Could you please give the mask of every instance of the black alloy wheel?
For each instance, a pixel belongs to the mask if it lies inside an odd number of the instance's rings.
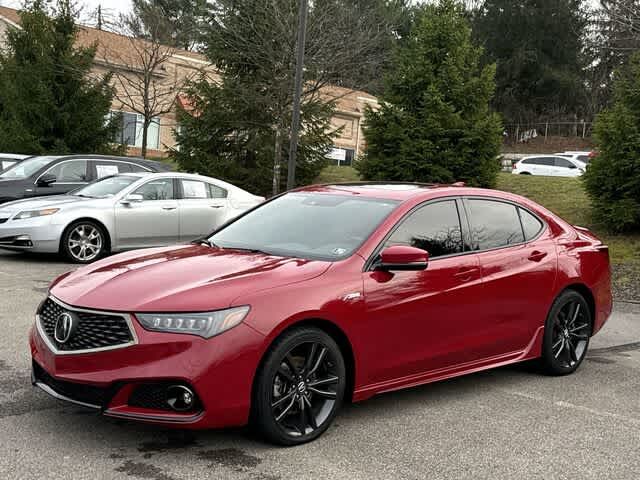
[[[586,355],[592,331],[593,321],[590,309],[584,298],[578,292],[570,290],[564,292],[557,298],[553,305],[546,322],[542,360],[543,367],[546,372],[553,375],[564,375],[572,373],[579,367]]]
[[[346,384],[345,365],[340,349],[333,339],[323,331],[313,328],[298,328],[287,333],[272,346],[259,372],[255,392],[253,414],[254,422],[265,437],[275,443],[288,446],[301,444],[317,438],[329,427],[342,403]]]

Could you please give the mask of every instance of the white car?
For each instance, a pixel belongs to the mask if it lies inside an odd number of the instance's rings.
[[[0,172],[8,169],[30,157],[27,155],[22,155],[14,154],[0,153]]]
[[[586,168],[586,164],[577,160],[557,155],[539,155],[537,156],[525,157],[513,165],[512,174],[549,176],[572,177],[578,177],[584,174]]]
[[[140,248],[163,246],[191,241],[211,233],[223,224],[264,201],[263,197],[256,196],[223,181],[198,175],[171,172],[153,173],[140,172],[109,176],[64,195],[31,198],[19,200],[0,205],[0,249],[63,254],[75,263],[89,263],[108,253]]]

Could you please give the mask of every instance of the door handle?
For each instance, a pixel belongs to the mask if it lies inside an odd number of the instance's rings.
[[[541,261],[547,256],[547,252],[534,251],[529,255],[528,260],[536,262],[540,262]]]
[[[211,208],[218,209],[223,208],[223,206],[221,205],[210,205]]]
[[[454,274],[454,277],[462,281],[470,281],[474,276],[476,274],[479,272],[479,268],[463,268],[458,271],[458,272]]]
[[[174,210],[178,207],[175,206],[163,206],[162,209],[165,210],[169,211]]]

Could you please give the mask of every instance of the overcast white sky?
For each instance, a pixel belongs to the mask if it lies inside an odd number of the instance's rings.
[[[97,9],[98,5],[102,4],[103,11],[110,13],[116,14],[121,12],[125,12],[131,8],[131,0],[80,0],[76,3],[83,8],[83,16],[86,16]],[[22,0],[0,0],[0,5],[18,9],[22,4]]]
[[[101,3],[104,12],[115,16],[119,13],[128,11],[131,7],[131,0],[78,0],[78,5],[83,5],[83,17],[86,17],[96,10]],[[18,8],[22,4],[22,0],[0,0],[0,5],[14,8]],[[594,6],[599,5],[599,0],[587,0]],[[421,1],[417,0],[417,3]]]

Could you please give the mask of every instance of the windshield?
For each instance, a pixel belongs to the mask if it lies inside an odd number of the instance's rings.
[[[4,172],[0,176],[1,178],[20,179],[28,178],[35,173],[58,158],[59,157],[47,156],[40,156],[28,159],[16,165]]]
[[[222,248],[235,248],[262,251],[266,253],[276,255],[333,261],[348,257],[364,242],[384,219],[395,209],[399,202],[388,200],[300,192],[287,194],[263,205],[232,223],[209,238],[210,242]]]
[[[132,176],[113,176],[104,178],[87,186],[81,188],[70,193],[71,195],[94,198],[104,198],[111,197],[117,194],[133,183],[140,179],[140,177]]]

